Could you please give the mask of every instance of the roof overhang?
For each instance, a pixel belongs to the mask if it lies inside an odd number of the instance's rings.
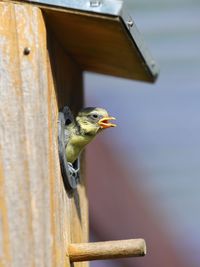
[[[143,39],[136,26],[132,18],[127,14],[122,0],[36,0],[26,1],[27,2],[36,4],[41,7],[44,13],[47,23],[51,28],[61,44],[80,66],[83,70],[137,80],[149,82],[154,82],[158,75],[159,69],[155,61],[148,50],[145,46]]]

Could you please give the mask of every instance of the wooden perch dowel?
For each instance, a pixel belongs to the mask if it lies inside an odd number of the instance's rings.
[[[84,243],[70,244],[68,248],[68,252],[69,256],[71,262],[90,261],[94,260],[113,259],[117,258],[132,257],[144,256],[146,253],[146,245],[144,240],[142,239],[130,239],[128,240],[108,241],[104,242]]]

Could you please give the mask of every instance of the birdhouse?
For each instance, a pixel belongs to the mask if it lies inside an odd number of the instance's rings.
[[[59,110],[65,106],[69,106],[75,115],[83,105],[83,70],[147,82],[154,82],[158,74],[158,67],[145,46],[140,34],[137,29],[134,20],[125,12],[123,0],[49,0],[13,1],[1,0],[0,5],[0,176],[0,266],[14,266],[18,267],[37,266],[61,267],[68,266],[87,266],[87,262],[81,263],[77,262],[97,259],[136,256],[141,256],[145,254],[145,243],[143,239],[95,243],[88,243],[88,205],[85,185],[84,158],[80,161],[80,181],[76,185],[72,193],[66,189],[62,174],[58,150],[58,126]]]

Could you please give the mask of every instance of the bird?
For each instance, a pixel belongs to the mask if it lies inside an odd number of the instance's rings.
[[[115,120],[115,118],[108,115],[108,113],[105,109],[97,107],[87,107],[80,110],[75,118],[72,122],[65,126],[65,130],[66,156],[68,164],[72,167],[74,162],[77,160],[81,152],[82,152],[86,145],[90,143],[99,133],[108,128],[114,127],[118,126],[115,124],[110,122],[111,120]]]

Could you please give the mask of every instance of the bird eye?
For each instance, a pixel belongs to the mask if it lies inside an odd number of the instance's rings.
[[[98,118],[98,114],[92,114],[92,118]]]

